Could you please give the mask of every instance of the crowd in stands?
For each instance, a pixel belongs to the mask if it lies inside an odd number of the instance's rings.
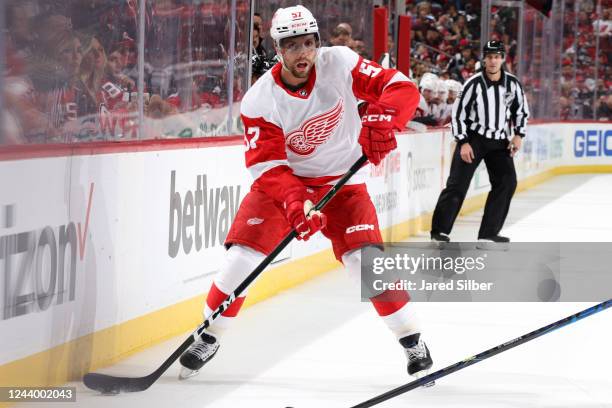
[[[145,118],[155,120],[196,112],[201,122],[226,122],[225,113],[214,116],[215,110],[227,110],[228,104],[240,101],[249,84],[276,62],[269,34],[271,13],[278,5],[274,2],[262,4],[263,12],[254,14],[252,44],[248,44],[249,1],[237,0],[234,60],[229,62],[230,9],[213,1],[173,0],[155,0],[146,3],[143,93],[139,96],[138,47],[138,0],[7,0],[5,8],[6,29],[3,86],[3,103],[1,144],[11,144],[129,139],[137,137],[140,97]],[[412,19],[411,73],[423,96],[416,120],[428,125],[444,125],[449,122],[452,103],[460,92],[461,84],[478,70],[481,22],[479,1],[419,0],[407,4]],[[560,80],[559,110],[562,119],[588,118],[612,120],[612,67],[611,63],[612,9],[605,1],[601,15],[595,14],[594,1],[565,0],[565,7]],[[334,0],[326,5],[336,13],[322,13],[321,45],[349,47],[365,58],[371,59],[365,21],[370,17],[356,3]],[[518,25],[515,9],[492,7],[490,39],[502,40],[506,46],[506,68],[513,73],[518,63],[517,47]],[[540,83],[526,80],[526,88],[531,99]],[[247,61],[250,46],[256,59]],[[253,78],[246,78],[250,62]],[[143,137],[160,137],[154,131]],[[230,78],[233,82],[231,99],[229,88]],[[341,17],[351,15],[350,23]],[[231,64],[234,77],[227,70]]]
[[[5,6],[7,28],[5,37],[6,59],[3,80],[3,128],[0,144],[71,142],[82,140],[111,140],[137,138],[139,110],[138,33],[138,0],[9,0]],[[212,110],[228,107],[228,96],[229,8],[212,2],[194,2],[190,0],[155,0],[145,4],[145,34],[144,73],[142,89],[143,111],[146,118],[157,119],[201,109]],[[238,0],[234,52],[233,101],[239,101],[248,85],[244,74],[247,70],[248,38],[249,1]],[[152,125],[152,133],[144,137],[159,137]],[[218,122],[225,122],[227,118],[219,114]]]
[[[584,118],[589,119],[595,117],[599,120],[612,120],[612,64],[612,3],[608,1],[602,2],[601,16],[596,13],[595,2],[591,1],[577,1],[577,5],[572,1],[567,1],[565,6],[563,40],[562,47],[563,51],[561,65],[561,93],[560,102],[562,119]],[[599,50],[597,50],[597,40],[599,40]],[[598,97],[593,104],[596,92]],[[598,61],[598,73],[595,69]]]
[[[453,103],[461,90],[461,84],[477,71],[480,51],[480,2],[470,1],[459,2],[438,0],[414,2],[409,11],[412,16],[411,47],[411,68],[412,76],[419,85],[419,89],[423,97],[414,120],[429,126],[443,126],[449,123]],[[503,24],[497,24],[497,30],[493,30],[493,39],[503,40],[506,45],[506,66],[512,70],[516,44],[510,41],[513,33],[501,29]],[[503,21],[509,17],[495,10],[493,20]]]
[[[545,19],[535,13],[525,13],[525,21],[519,22],[517,7],[492,7],[490,19],[490,39],[503,41],[506,47],[506,69],[517,75],[518,58],[522,57],[525,70],[523,79],[528,99],[536,117],[557,113],[560,119],[585,119],[612,120],[612,63],[612,3],[602,2],[601,16],[596,13],[596,1],[564,0],[563,29],[563,39],[559,80],[552,81],[553,86],[560,88],[558,94],[544,88],[551,83],[547,77],[556,73],[546,71],[544,58],[555,58],[551,56],[543,56],[538,49],[533,53],[530,46],[518,57],[518,28],[521,23],[537,29],[528,33],[531,37],[525,40],[525,44],[541,46],[543,31],[542,26]],[[437,80],[443,82],[449,79],[463,82],[477,71],[480,45],[480,2],[456,2],[439,0],[415,1],[411,7],[412,25],[411,70],[417,83],[426,75],[426,86],[432,88]],[[547,92],[551,94],[553,100],[559,100],[558,109],[545,106],[548,111],[540,112],[539,95]],[[428,124],[443,124],[445,120],[440,121],[426,112],[426,106],[418,112],[425,116],[418,120]],[[544,99],[544,105],[551,105],[553,101]],[[439,85],[441,92],[445,91],[444,85]],[[598,61],[598,72],[594,71]]]

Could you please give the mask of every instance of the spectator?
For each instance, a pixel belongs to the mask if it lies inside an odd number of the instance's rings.
[[[253,26],[259,27],[258,28],[260,32],[259,33],[261,41],[259,42],[263,41],[263,39],[267,37],[264,25],[262,16],[259,12],[255,12],[253,16]]]
[[[599,121],[612,121],[612,94],[608,94],[607,96],[601,96],[599,100],[599,104],[597,108],[596,114]]]
[[[37,48],[36,57],[30,65],[30,74],[35,90],[35,98],[38,108],[47,118],[47,125],[44,131],[44,141],[65,142],[69,141],[78,131],[76,122],[79,117],[89,113],[95,112],[96,105],[88,98],[86,88],[79,76],[82,60],[82,49],[80,41],[71,30],[64,28],[57,31],[46,31],[52,26],[58,27],[54,24],[61,20],[61,16],[51,16],[41,23]]]
[[[608,38],[612,36],[612,7],[608,7],[603,10],[601,18],[595,20],[592,24],[594,33],[599,36],[603,38]]]
[[[476,57],[472,47],[467,39],[462,39],[459,44],[460,52],[458,52],[450,62],[448,66],[448,70],[453,78],[463,82],[465,78],[469,77],[474,71]]]
[[[128,57],[126,52],[120,48],[118,48],[111,52],[108,58],[106,69],[106,74],[109,79],[120,86],[128,92],[132,92],[136,91],[136,82],[124,73],[128,61]]]
[[[419,2],[412,7],[413,23],[412,37],[415,41],[415,45],[412,51],[411,68],[416,77],[423,74],[423,70],[444,75],[444,79],[453,78],[462,81],[464,77],[474,72],[477,60],[472,50],[478,48],[478,41],[471,40],[479,31],[479,20],[477,12],[480,6],[475,8],[473,2],[466,2],[462,10],[458,11],[456,4],[437,1],[431,2]]]
[[[341,23],[336,26],[332,32],[330,40],[330,45],[335,46],[352,46],[352,30],[351,26],[347,23]]]
[[[425,39],[427,44],[428,45],[434,48],[439,48],[442,42],[442,38],[441,34],[436,27],[432,26],[429,26],[426,31],[426,35]]]
[[[35,44],[36,34],[35,28],[33,25],[33,20],[35,16],[36,8],[36,4],[31,1],[23,0],[9,8],[7,17],[8,39],[14,48],[15,56],[25,58],[31,58]]]
[[[371,57],[367,51],[366,46],[364,41],[360,39],[353,39],[351,47],[351,49],[361,56],[366,59],[371,59]]]
[[[253,29],[258,31],[259,38],[256,46],[255,39],[253,45],[256,54],[260,55],[264,57],[268,60],[272,60],[276,57],[276,53],[271,43],[268,38],[268,30],[269,24],[266,25],[260,13],[255,12],[253,18]],[[255,37],[255,31],[252,36]]]
[[[47,128],[48,121],[46,115],[38,109],[35,103],[33,84],[26,74],[25,64],[22,56],[8,44],[3,88],[2,93],[4,109],[0,113],[0,146],[11,144],[22,144],[34,141],[33,135],[43,135]]]
[[[565,96],[561,96],[559,99],[560,113],[560,119],[565,120],[566,120],[570,119],[571,113],[571,108],[572,104],[569,98]]]
[[[463,15],[459,15],[454,23],[451,28],[451,34],[448,39],[457,43],[463,39],[468,39],[468,40],[472,38],[471,34],[467,26],[467,18]]]
[[[104,48],[96,36],[88,36],[85,48],[83,52],[83,57],[79,71],[80,78],[85,87],[86,92],[90,99],[89,106],[95,106],[94,111],[89,113],[95,113],[101,101],[97,95],[100,90],[106,77],[106,70],[107,60]]]
[[[259,25],[254,25],[252,34],[253,42],[252,44],[253,48],[253,53],[262,57],[267,58],[268,53],[264,47],[263,43],[263,39],[261,36],[261,30]]]

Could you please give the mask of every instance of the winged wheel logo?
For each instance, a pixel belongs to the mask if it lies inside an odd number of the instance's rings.
[[[290,150],[296,154],[304,156],[312,154],[318,146],[325,143],[333,133],[339,124],[344,112],[342,98],[334,107],[327,111],[311,118],[302,123],[299,128],[289,133],[286,138],[286,143]]]

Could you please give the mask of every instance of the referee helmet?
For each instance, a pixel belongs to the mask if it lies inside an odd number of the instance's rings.
[[[483,58],[487,56],[489,54],[500,54],[504,59],[505,55],[505,47],[502,41],[491,40],[486,43],[483,49]]]

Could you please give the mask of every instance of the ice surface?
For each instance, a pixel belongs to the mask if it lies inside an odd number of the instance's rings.
[[[410,381],[405,371],[405,358],[399,345],[368,303],[363,303],[341,268],[244,311],[232,330],[224,337],[219,354],[196,378],[179,382],[177,378],[179,368],[176,364],[146,392],[102,397],[77,383],[77,403],[53,403],[51,407],[77,407],[276,408],[349,407]],[[607,310],[439,380],[435,387],[415,390],[384,403],[378,407],[487,407],[612,408],[612,310]],[[516,241],[612,241],[612,175],[601,175],[575,175],[558,177],[514,198],[504,233]],[[419,303],[418,313],[426,340],[432,352],[436,370],[588,307],[589,303]],[[188,333],[131,357],[102,371],[115,374],[140,376],[150,373],[185,339]],[[475,240],[482,212],[478,212],[459,219],[451,236],[455,240]],[[40,404],[20,404],[20,407],[40,407]],[[412,239],[428,239],[425,233]]]

